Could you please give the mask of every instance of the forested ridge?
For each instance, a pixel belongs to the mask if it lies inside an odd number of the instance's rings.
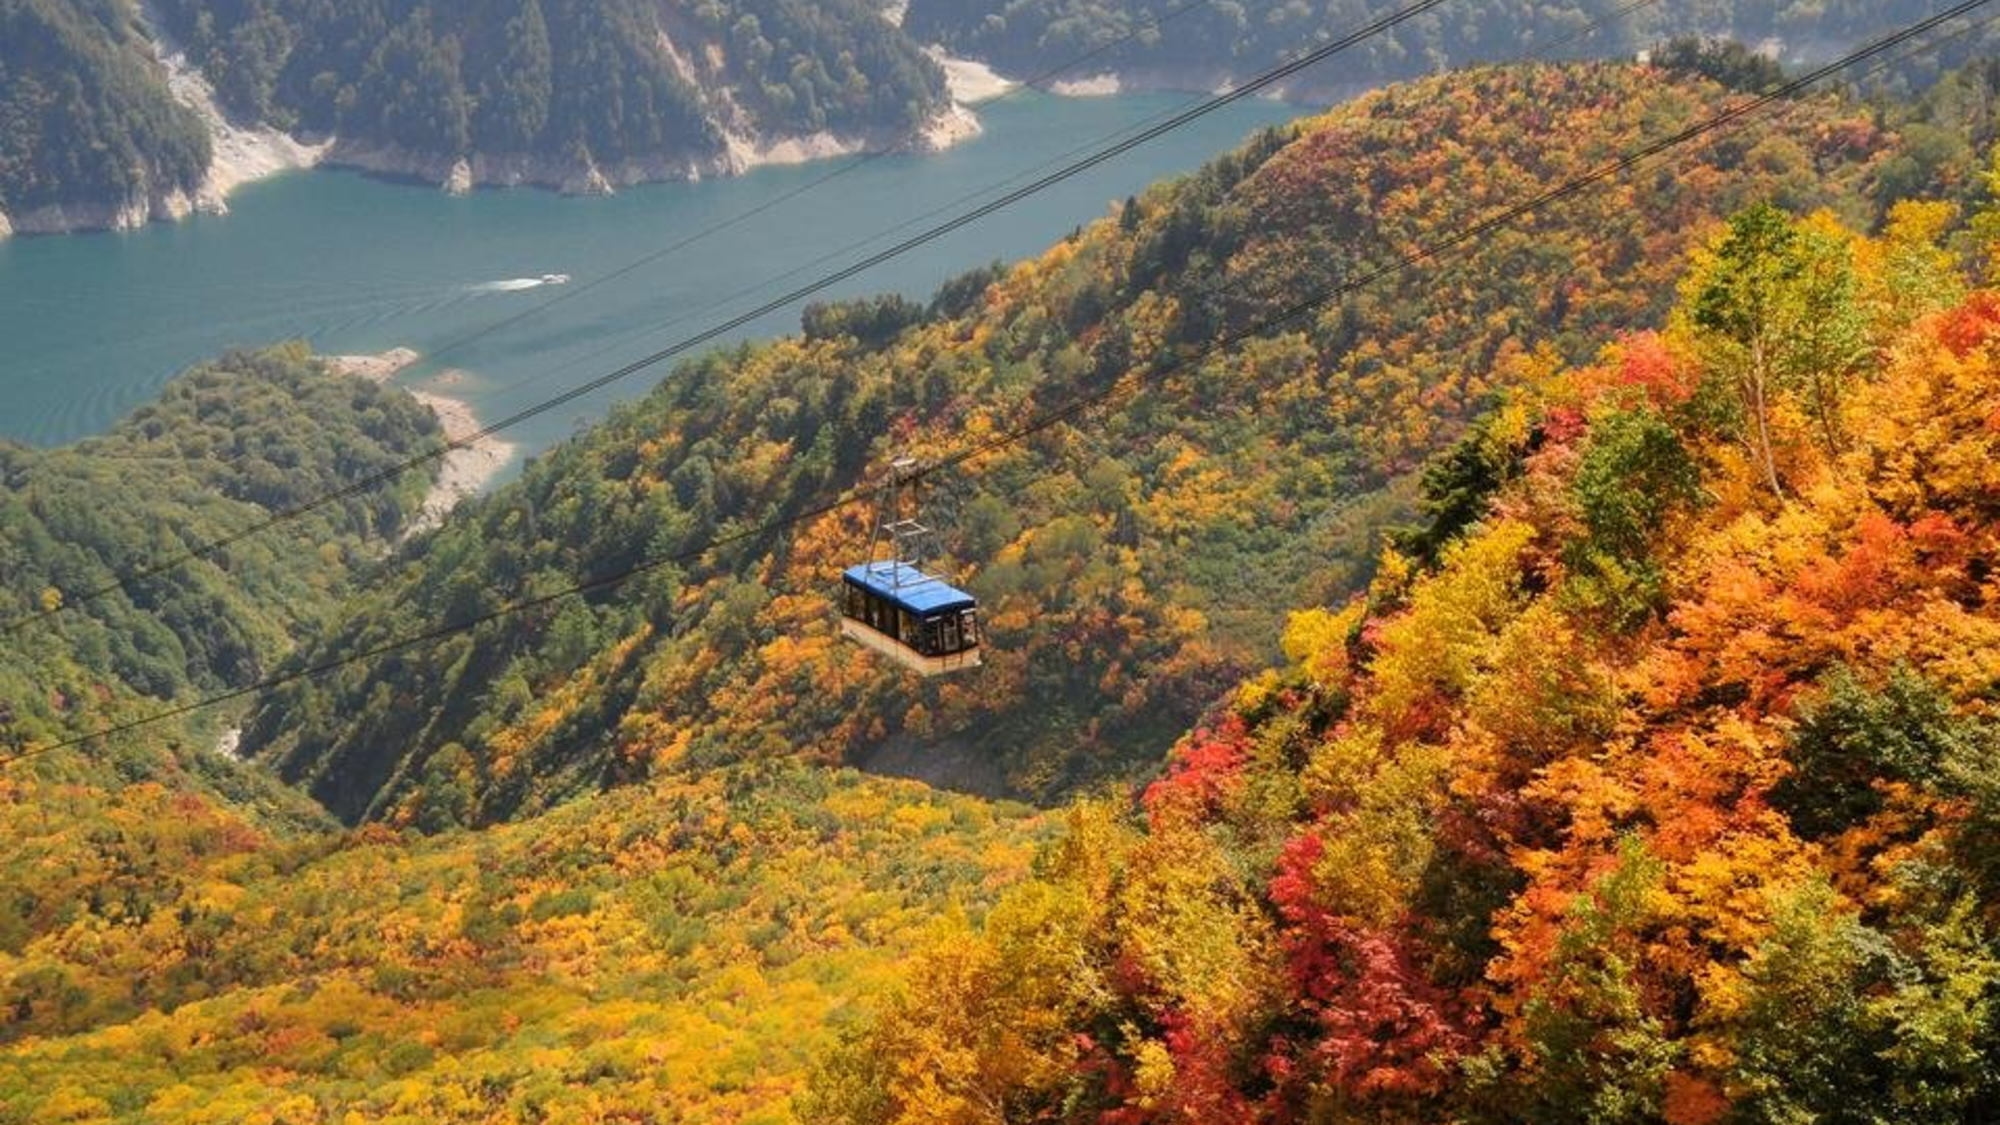
[[[1866,188],[1898,159],[1897,137],[1862,107],[1824,99],[1790,105],[1776,122],[1487,240],[1445,269],[1404,274],[1228,354],[1176,365],[1217,335],[1249,329],[1294,301],[1712,110],[1727,95],[1714,85],[1618,64],[1473,71],[1373,95],[1293,130],[1268,132],[1194,176],[1150,190],[1039,259],[949,286],[928,309],[894,298],[810,311],[805,336],[693,361],[597,429],[550,452],[381,579],[301,661],[320,662],[385,643],[419,622],[468,620],[517,598],[697,546],[861,483],[896,451],[941,457],[1129,371],[1158,372],[1138,397],[1101,421],[1064,426],[939,482],[932,500],[947,531],[948,567],[982,600],[992,651],[980,676],[918,686],[839,643],[826,590],[866,544],[865,513],[850,509],[776,540],[751,539],[614,587],[272,693],[247,725],[246,747],[346,817],[408,822],[438,815],[431,773],[458,776],[448,814],[482,824],[657,772],[696,771],[745,757],[802,754],[827,762],[917,761],[931,778],[1044,800],[1144,769],[1226,683],[1269,660],[1283,609],[1345,590],[1368,570],[1370,533],[1405,512],[1416,469],[1498,391],[1555,355],[1583,359],[1607,331],[1659,323],[1679,256],[1702,225],[1757,197],[1867,212]]]
[[[1568,58],[1628,58],[1674,38],[1737,40],[1796,58],[1824,58],[1938,10],[1930,0],[1667,0],[1637,5],[1619,0],[1471,0],[1421,14],[1292,80],[1293,94],[1339,95],[1456,66],[1518,58],[1527,51],[1550,51]],[[1185,7],[1167,0],[912,0],[904,25],[918,38],[991,63],[1010,74],[1026,74],[1091,51],[1098,72],[1125,75],[1144,87],[1203,88],[1227,76],[1242,78],[1406,6],[1386,0],[1241,0]],[[1912,66],[1929,75],[1990,53],[1990,33],[1980,33]]]
[[[939,68],[863,0],[799,3],[794,0],[499,0],[447,5],[424,0],[160,0],[161,11],[232,110],[283,128],[451,157],[531,154],[576,163],[715,156],[722,150],[724,128],[771,137],[819,132],[907,136],[944,104]]]
[[[9,626],[0,643],[0,754],[84,734],[201,694],[249,685],[270,674],[293,647],[354,590],[352,580],[381,557],[421,501],[427,478],[415,473],[393,488],[329,503],[218,553],[63,608],[65,597],[102,591],[162,560],[205,545],[401,462],[439,439],[436,418],[408,395],[323,369],[298,345],[234,354],[185,372],[105,435],[44,451],[0,442],[0,619]],[[95,783],[171,777],[201,790],[245,786],[296,810],[309,805],[212,759],[216,727],[207,715],[94,745],[87,754],[65,756],[57,773]]]
[[[706,356],[422,537],[391,545],[422,484],[322,509],[168,576],[0,637],[0,750],[45,749],[0,767],[0,1125],[52,1122],[949,1122],[1985,1122],[2000,1112],[2000,474],[2000,183],[1990,71],[1968,70],[1907,105],[1807,98],[1744,130],[1213,356],[1212,341],[1725,104],[1718,84],[1654,67],[1597,64],[1480,69],[1376,93],[1139,195],[1037,258],[949,282],[927,305],[892,296],[811,307],[798,337]],[[293,346],[197,369],[108,436],[59,451],[0,448],[0,620],[10,621],[402,459],[435,423],[405,396],[327,372]],[[980,595],[990,647],[978,674],[918,686],[836,638],[827,586],[867,541],[858,510],[717,548],[685,566],[269,693],[249,720],[248,742],[355,827],[169,724],[53,751],[51,742],[204,690],[331,659],[796,512],[904,453],[944,456],[1134,370],[1149,380],[1114,411],[1053,428],[941,478],[932,494],[955,574]],[[836,767],[881,754],[1063,806],[1048,812]]]
[[[211,145],[204,120],[169,93],[154,36],[185,50],[235,125],[270,127],[314,140],[339,138],[330,158],[380,171],[436,177],[464,159],[480,181],[601,188],[640,180],[740,170],[747,153],[772,140],[824,133],[877,147],[913,142],[949,102],[939,65],[864,0],[479,0],[463,4],[420,0],[158,0],[142,9],[134,0],[5,0],[0,3],[0,216],[45,211],[34,226],[114,225],[185,210],[209,172]]]
[[[210,160],[209,140],[198,118],[172,100],[142,37],[134,29],[126,0],[0,0],[0,217],[64,202],[115,208],[174,193],[194,194]]]
[[[1385,553],[1368,590],[1345,604],[1294,613],[1284,631],[1287,666],[1249,680],[1208,714],[1138,801],[1079,805],[1026,883],[914,965],[905,994],[822,1068],[802,1117],[845,1124],[996,1121],[1985,1122],[2000,1112],[2000,718],[1994,710],[2000,674],[2000,293],[1967,286],[1992,272],[2000,226],[1990,208],[1972,224],[1978,271],[1968,278],[1951,205],[1901,203],[1876,236],[1762,205],[1742,211],[1690,256],[1666,330],[1625,335],[1586,364],[1558,364],[1519,386],[1424,478],[1421,524]]]

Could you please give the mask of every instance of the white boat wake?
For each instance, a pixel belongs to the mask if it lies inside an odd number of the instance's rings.
[[[527,277],[497,280],[475,284],[469,287],[472,292],[510,292],[531,289],[549,285],[567,284],[571,279],[569,274],[561,273],[551,273],[535,277]]]

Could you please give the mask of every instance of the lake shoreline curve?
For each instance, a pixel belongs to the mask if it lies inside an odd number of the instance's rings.
[[[425,496],[420,510],[407,524],[400,538],[407,539],[439,526],[455,506],[489,486],[515,458],[519,447],[490,434],[481,434],[483,426],[466,400],[428,389],[402,388],[437,416],[446,439],[454,446],[442,459],[438,475]],[[319,356],[328,370],[385,385],[423,358],[415,349],[401,347],[375,354]],[[463,378],[463,373],[449,368],[433,377],[434,385],[446,385]]]
[[[947,103],[915,130],[866,130],[854,133],[758,134],[726,86],[710,93],[721,143],[714,153],[661,153],[603,162],[587,156],[582,161],[532,153],[436,153],[336,136],[300,138],[268,125],[239,123],[223,108],[210,81],[169,34],[151,3],[141,1],[137,19],[173,98],[194,112],[209,133],[212,155],[201,185],[194,189],[141,186],[118,200],[63,200],[12,214],[0,209],[0,238],[96,231],[130,231],[157,221],[177,221],[196,214],[227,215],[229,195],[241,186],[282,172],[320,167],[345,168],[388,179],[429,184],[456,196],[481,188],[538,188],[569,195],[608,195],[632,186],[743,175],[755,169],[878,152],[938,153],[981,134],[981,126],[971,106],[991,88],[979,64],[961,63],[957,74],[947,65]],[[670,54],[692,76],[695,65],[683,59],[667,40]]]

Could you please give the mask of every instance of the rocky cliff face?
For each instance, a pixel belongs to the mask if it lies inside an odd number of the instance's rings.
[[[61,203],[32,208],[13,215],[0,214],[0,235],[62,233],[83,230],[132,230],[154,220],[179,220],[198,210],[195,198],[179,188],[169,190],[136,194],[117,201]]]
[[[177,102],[194,114],[210,137],[211,158],[200,188],[195,197],[195,209],[209,213],[227,213],[227,196],[239,185],[283,171],[311,167],[320,161],[328,146],[306,144],[271,126],[235,121],[220,104],[213,84],[190,60],[184,47],[167,32],[165,24],[151,3],[141,3],[139,11],[151,48],[165,75],[167,88]],[[182,215],[148,215],[152,218],[178,218]]]

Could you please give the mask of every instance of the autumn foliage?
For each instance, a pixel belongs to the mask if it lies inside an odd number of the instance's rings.
[[[113,797],[78,788],[0,785],[7,903],[0,930],[0,1121],[330,1125],[427,1122],[769,1122],[786,1120],[811,1056],[866,999],[893,986],[907,951],[954,919],[978,918],[998,888],[1021,877],[1039,829],[1024,813],[918,787],[784,763],[715,773],[687,784],[637,787],[512,827],[423,837],[374,825],[352,833],[276,838],[194,798],[137,785]]]
[[[1623,337],[1593,364],[1553,371],[1520,389],[1425,479],[1440,519],[1464,506],[1455,489],[1479,480],[1479,515],[1417,562],[1391,552],[1369,591],[1341,610],[1304,610],[1285,632],[1290,669],[1249,681],[1180,747],[1131,815],[1071,827],[1103,861],[1085,870],[1055,859],[994,911],[1054,900],[1090,924],[1028,931],[988,924],[979,953],[997,966],[972,1001],[988,1012],[1031,1001],[1010,966],[1028,950],[1095,980],[1044,1011],[1069,1030],[1008,1047],[1026,1060],[959,1089],[948,1120],[1118,1122],[1532,1122],[1985,1121],[2000,1111],[2000,887],[1993,862],[2000,756],[2000,299],[1953,274],[1884,267],[1933,260],[1947,225],[1905,211],[1875,238],[1760,206],[1743,212],[1693,255],[1667,330]],[[845,1050],[889,1050],[865,1099],[836,1065],[816,1094],[839,1121],[917,1123],[906,1085],[932,1063],[894,1048],[900,1025],[939,1003],[918,971],[909,994]],[[1163,956],[1142,928],[1147,918],[1181,918]],[[1228,972],[1186,971],[1211,950]],[[1816,350],[1806,330],[1853,339]]]
[[[1486,67],[1372,93],[1298,125],[1262,133],[1193,175],[1149,190],[1037,257],[948,284],[928,309],[890,300],[815,311],[805,336],[703,357],[534,466],[385,571],[296,662],[303,667],[367,650],[419,620],[462,620],[653,557],[681,558],[616,586],[268,693],[246,729],[245,747],[348,821],[480,825],[531,813],[580,792],[778,753],[859,765],[915,757],[948,782],[1047,802],[1147,773],[1215,695],[1271,660],[1287,608],[1350,591],[1369,568],[1372,534],[1403,517],[1422,465],[1502,390],[1664,316],[1681,259],[1707,225],[1756,197],[1844,206],[1897,150],[1897,139],[1837,97],[1788,101],[1759,126],[1758,159],[1743,158],[1749,133],[1490,233],[1442,268],[1396,269],[1404,255],[1729,104],[1730,92],[1708,82],[1625,65]],[[918,686],[840,642],[826,592],[868,544],[867,511],[853,506],[774,535],[738,534],[867,487],[895,453],[943,461],[1117,381],[1132,394],[932,479],[928,511],[948,533],[939,566],[981,599],[989,651],[980,676]],[[1635,339],[1619,378],[1655,385],[1663,404],[1692,393],[1692,365]],[[1305,317],[1285,317],[1303,297],[1377,275]],[[1410,698],[1411,723],[1437,700]]]
[[[353,552],[361,587],[288,668],[376,649],[418,621],[464,621],[622,565],[703,546],[676,566],[286,686],[249,716],[246,744],[354,826],[340,830],[252,765],[141,733],[0,773],[0,1122],[782,1122],[908,1124],[1992,1122],[2000,1105],[2000,300],[1978,273],[2000,219],[1936,200],[1864,205],[1931,155],[1837,97],[1785,103],[1772,124],[1494,235],[1448,269],[1412,270],[1212,355],[1204,345],[1728,100],[1719,87],[1628,66],[1488,68],[1375,94],[1145,194],[1035,260],[950,283],[922,313],[898,300],[816,310],[804,338],[711,355],[385,560]],[[916,684],[839,641],[824,584],[866,536],[857,511],[827,513],[782,536],[735,535],[861,482],[891,449],[944,456],[1129,371],[1146,378],[1117,411],[997,451],[940,491],[954,557],[985,611],[990,660],[978,675]],[[1048,813],[838,769],[896,757],[1065,805]],[[57,697],[0,717],[0,743],[43,737],[106,681],[55,649]],[[30,569],[12,596],[26,606],[47,587]]]

